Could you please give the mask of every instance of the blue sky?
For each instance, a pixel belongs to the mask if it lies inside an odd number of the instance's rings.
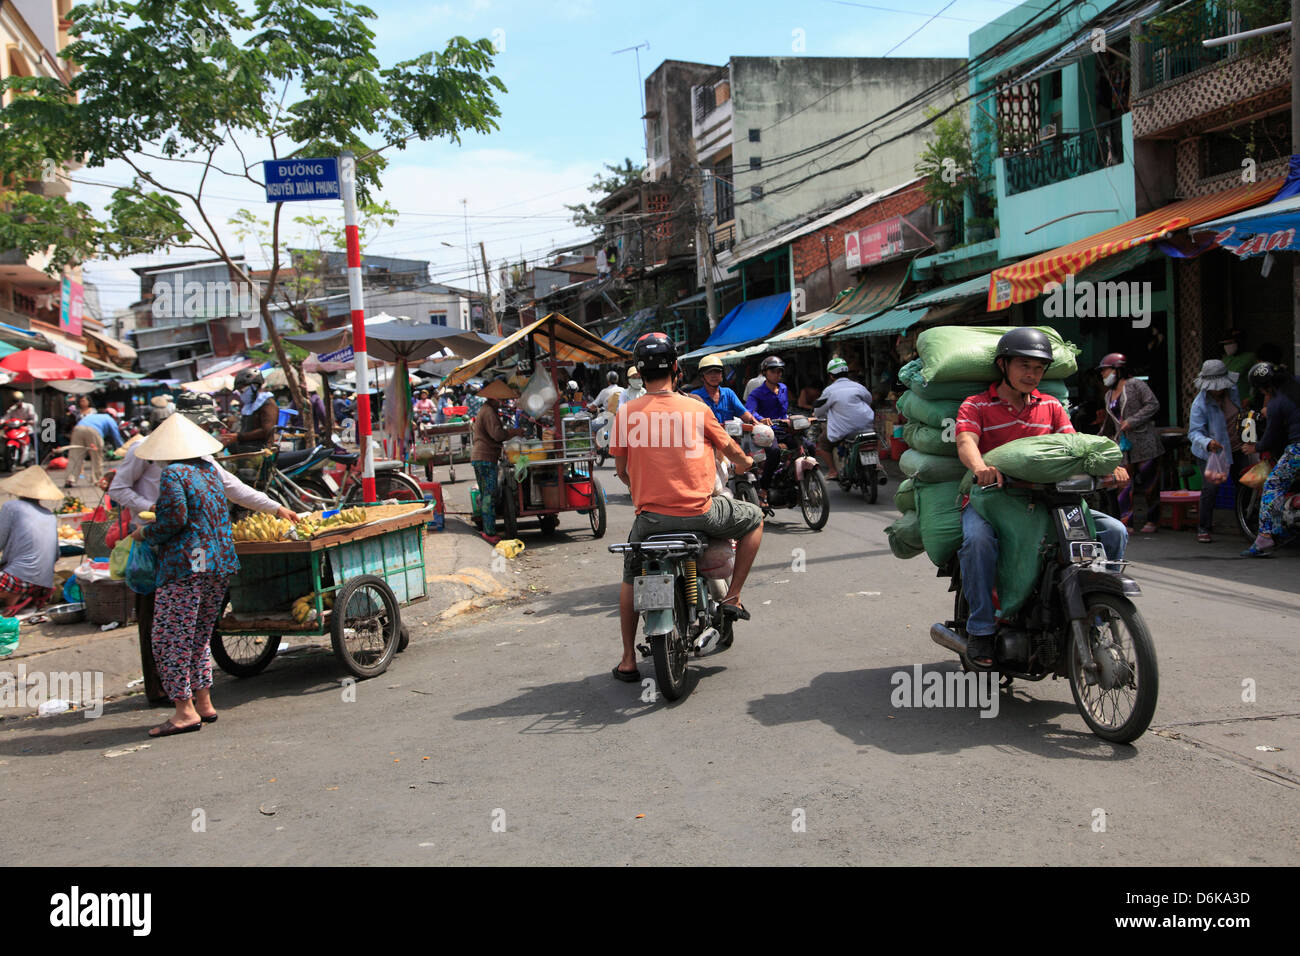
[[[639,44],[641,78],[667,58],[722,64],[735,55],[873,56],[966,56],[970,32],[1018,5],[1012,0],[807,0],[800,2],[716,0],[710,3],[617,3],[606,0],[466,0],[431,4],[424,0],[371,0],[379,59],[386,65],[444,45],[450,36],[489,37],[501,46],[496,72],[506,84],[498,133],[468,136],[460,143],[421,143],[392,154],[382,193],[401,213],[397,226],[376,236],[368,252],[432,260],[436,280],[472,286],[466,262],[465,213],[469,214],[470,245],[485,241],[490,260],[536,258],[555,245],[578,240],[586,234],[570,225],[564,204],[587,200],[587,186],[602,163],[645,158],[636,55],[613,51]],[[200,257],[189,250],[86,267],[87,278],[99,284],[104,305],[110,310],[133,302],[139,285],[127,267]],[[219,189],[215,209],[223,217],[244,206],[264,215],[270,208],[257,190],[236,184]],[[342,216],[339,203],[296,203],[285,212]],[[124,182],[124,169],[85,170],[78,178]],[[73,195],[98,206],[107,190],[78,186]],[[243,252],[259,264],[262,256],[250,245]]]

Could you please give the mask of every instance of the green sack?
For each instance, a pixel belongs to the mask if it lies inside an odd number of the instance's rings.
[[[904,427],[903,439],[909,447],[928,454],[956,458],[957,454],[955,420],[951,424],[940,428],[917,422],[909,422]],[[944,441],[945,434],[951,436],[951,440]]]
[[[924,552],[917,513],[909,510],[884,529],[888,536],[891,550],[895,556],[901,559],[910,559]]]
[[[922,375],[926,383],[991,379],[998,340],[1012,328],[1004,326],[939,326],[926,329],[918,335],[916,347],[923,365]],[[1063,379],[1077,372],[1076,358],[1080,350],[1071,343],[1066,342],[1054,328],[1039,326],[1051,341],[1054,360],[1044,377],[1048,379]]]
[[[11,617],[0,617],[0,657],[8,656],[18,650],[19,644],[19,622],[17,618]]]
[[[914,486],[921,539],[927,554],[936,567],[944,567],[956,553],[962,542],[961,511],[959,503],[961,481],[954,480],[940,483],[916,482]]]
[[[1074,433],[1034,436],[1014,440],[984,454],[984,461],[1012,479],[1038,483],[1053,483],[1081,473],[1100,477],[1110,475],[1122,462],[1122,454],[1115,442],[1102,436]]]
[[[906,478],[899,485],[893,497],[895,507],[901,512],[916,511],[914,488],[914,479]]]
[[[134,539],[128,536],[121,539],[116,543],[109,556],[109,571],[112,579],[120,580],[125,578],[125,572]]]
[[[962,400],[930,400],[911,390],[903,393],[897,401],[897,410],[911,422],[917,422],[935,427],[943,428],[945,421],[955,421]]]
[[[922,481],[935,483],[961,480],[968,472],[957,458],[931,454],[910,447],[904,452],[899,461],[900,468],[906,476]]]
[[[1041,567],[1040,551],[1052,529],[1051,509],[1041,506],[1031,507],[1032,500],[1028,491],[993,486],[972,493],[970,506],[992,525],[998,537],[997,590],[1000,617],[1010,617],[1020,610],[1038,583]]]

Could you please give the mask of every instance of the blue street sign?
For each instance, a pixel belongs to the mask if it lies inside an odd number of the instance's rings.
[[[353,347],[349,346],[339,350],[318,356],[320,362],[345,362],[354,360],[354,352]]]
[[[305,201],[328,199],[341,200],[338,158],[269,160],[263,162],[266,196],[267,202]]]

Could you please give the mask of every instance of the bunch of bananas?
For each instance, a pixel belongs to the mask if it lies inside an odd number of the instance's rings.
[[[366,510],[362,508],[350,508],[341,511],[337,514],[327,518],[322,518],[320,514],[311,514],[300,519],[295,527],[297,535],[300,539],[310,538],[323,531],[342,526],[364,523],[366,519]]]
[[[297,599],[292,606],[292,613],[296,622],[304,625],[316,622],[317,614],[314,605],[314,594],[309,593]],[[333,593],[324,594],[323,603],[326,608],[331,608],[333,604]]]
[[[232,536],[235,541],[279,541],[294,527],[292,523],[269,514],[252,514],[232,525]]]

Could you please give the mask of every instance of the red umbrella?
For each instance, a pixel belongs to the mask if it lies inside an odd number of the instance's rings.
[[[15,382],[28,382],[34,380],[48,381],[93,378],[93,373],[89,368],[55,353],[33,349],[26,349],[11,354],[0,360],[0,368],[13,373]]]

